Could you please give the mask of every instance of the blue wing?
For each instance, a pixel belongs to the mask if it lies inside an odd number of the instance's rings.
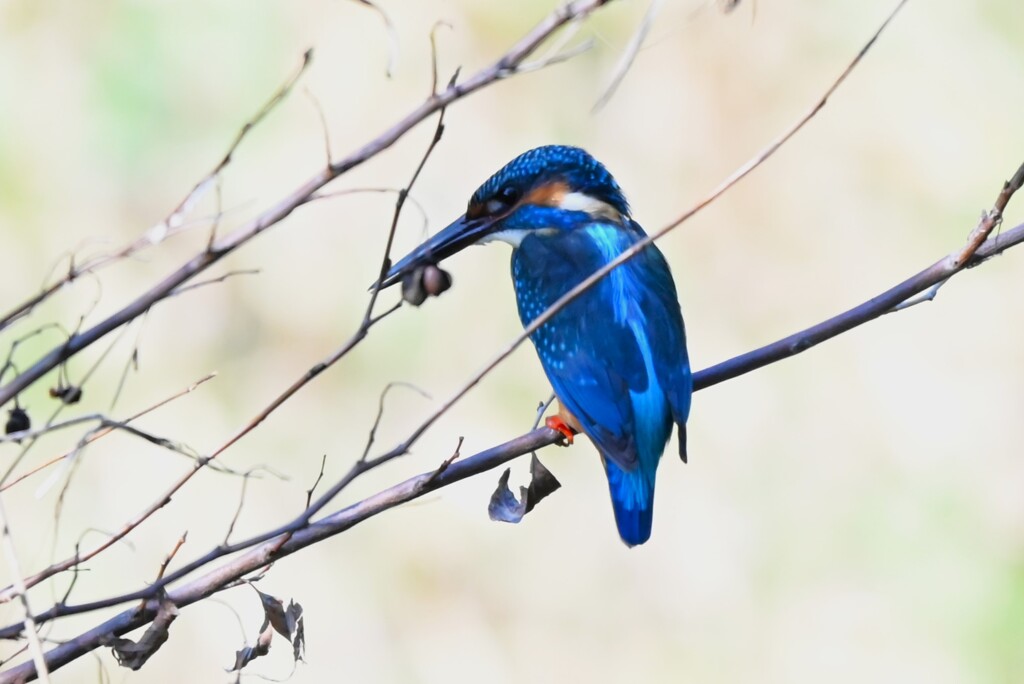
[[[654,319],[662,321],[657,327],[657,334],[650,337],[657,378],[669,402],[673,421],[678,427],[679,456],[686,462],[686,423],[690,409],[693,383],[686,345],[685,328],[679,306],[675,285],[668,265],[660,251],[653,245],[634,259],[640,272],[644,274],[645,310],[655,312]],[[633,221],[634,228],[643,236],[643,230]]]

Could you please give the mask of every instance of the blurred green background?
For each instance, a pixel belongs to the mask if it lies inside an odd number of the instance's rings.
[[[1014,250],[947,284],[935,301],[874,322],[802,355],[697,394],[691,418],[689,466],[667,457],[661,468],[654,538],[630,552],[617,540],[603,476],[590,443],[541,454],[565,486],[517,527],[489,522],[485,505],[499,473],[478,477],[382,516],[274,566],[260,588],[306,607],[307,659],[291,682],[607,682],[1024,681],[1024,368],[1023,251]],[[169,213],[312,45],[316,60],[298,88],[244,143],[224,177],[222,232],[265,209],[322,166],[325,152],[318,102],[337,158],[356,148],[415,107],[430,90],[430,30],[437,20],[441,75],[484,67],[551,9],[553,2],[387,1],[400,48],[394,78],[385,77],[389,43],[379,16],[358,2],[234,0],[215,3],[114,0],[97,3],[8,1],[0,5],[0,286],[6,308],[32,294],[62,256],[96,254],[132,240]],[[679,285],[695,367],[701,368],[801,329],[873,296],[959,246],[1023,157],[1024,5],[1017,0],[983,0],[972,4],[912,1],[822,113],[765,166],[662,243]],[[516,153],[546,142],[583,145],[611,168],[649,230],[673,219],[816,102],[892,7],[892,1],[749,0],[732,13],[692,0],[666,2],[635,65],[606,109],[590,113],[646,6],[615,2],[580,29],[595,48],[569,63],[503,82],[452,107],[447,132],[413,192],[434,231],[459,214],[476,185]],[[358,326],[390,221],[394,196],[363,193],[304,207],[210,272],[261,269],[162,303],[116,343],[73,411],[129,415],[216,369],[218,378],[139,422],[150,431],[211,451]],[[327,481],[339,477],[361,452],[382,389],[390,380],[412,381],[434,399],[398,390],[389,396],[377,448],[395,443],[519,332],[504,247],[468,250],[449,262],[456,287],[419,310],[402,310],[222,458],[233,469],[265,464],[290,478],[251,480],[234,538],[264,530],[298,513],[326,453]],[[81,535],[93,545],[154,499],[189,462],[117,434],[90,447],[78,463],[55,535],[53,513],[59,490],[39,475],[4,494],[22,566],[28,572],[70,554]],[[124,543],[87,565],[71,598],[82,601],[144,586],[183,530],[190,532],[179,561],[220,543],[240,499],[241,479],[206,471]],[[338,505],[435,466],[463,436],[471,454],[525,431],[549,390],[532,350],[524,346],[429,432],[409,456],[358,481]],[[94,681],[103,666],[120,682],[222,681],[245,637],[254,641],[262,616],[255,593],[241,587],[182,611],[168,642],[137,675],[118,671],[107,651],[60,670],[55,681]],[[0,339],[3,346],[46,322],[95,322],[156,282],[205,244],[216,203],[212,193],[194,210],[195,229],[67,289]],[[429,122],[330,188],[399,187],[406,182],[433,133]],[[281,640],[246,671],[280,679],[292,671],[290,650]],[[38,443],[23,468],[54,458],[81,436],[69,432]],[[403,253],[423,238],[423,221],[411,206],[401,221],[395,251]],[[20,347],[14,361],[23,367],[62,338],[51,330]],[[55,408],[41,382],[22,397],[38,424]],[[62,596],[70,577],[30,592],[37,609]],[[109,403],[134,344],[140,360],[116,406]],[[47,636],[64,639],[99,621],[93,616],[64,621]],[[69,364],[78,381],[107,347],[106,340]],[[1017,225],[1024,213],[1012,203],[1007,224]],[[513,481],[527,478],[524,459],[514,465]],[[0,607],[4,624],[18,617],[9,603]],[[0,447],[3,468],[18,450]]]

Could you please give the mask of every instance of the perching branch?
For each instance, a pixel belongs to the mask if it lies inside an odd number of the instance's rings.
[[[290,539],[284,544],[271,540],[226,563],[203,576],[167,592],[165,599],[180,609],[219,591],[227,584],[266,565],[272,560],[286,556],[342,532],[379,513],[466,478],[551,443],[553,431],[543,428],[477,455],[450,463],[439,474],[434,471],[420,475],[337,512],[290,535]],[[149,600],[142,609],[135,608],[126,610],[85,633],[51,649],[46,654],[47,665],[54,670],[101,646],[112,636],[119,636],[147,624],[157,616],[160,601]],[[0,673],[0,684],[12,684],[34,678],[35,669],[30,661]],[[493,461],[498,454],[503,460]]]

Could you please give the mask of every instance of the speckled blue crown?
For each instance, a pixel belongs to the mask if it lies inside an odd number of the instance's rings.
[[[628,202],[615,180],[605,167],[586,151],[578,147],[558,145],[548,145],[529,150],[512,160],[481,185],[472,196],[470,204],[479,203],[494,195],[502,187],[510,184],[526,189],[532,187],[541,178],[548,181],[560,178],[566,182],[572,192],[581,192],[607,203],[624,215],[629,215]]]

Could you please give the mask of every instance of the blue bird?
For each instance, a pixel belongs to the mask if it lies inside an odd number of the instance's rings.
[[[686,462],[686,422],[691,402],[692,380],[685,341],[684,325],[670,268],[660,250],[652,244],[579,296],[530,336],[560,403],[559,415],[546,423],[571,438],[574,432],[584,432],[598,448],[605,468],[619,535],[628,546],[645,543],[651,533],[656,469],[674,424],[678,426],[680,458]],[[633,220],[624,194],[607,169],[583,149],[566,146],[543,146],[521,154],[492,176],[472,194],[465,214],[393,266],[381,285],[390,286],[421,267],[436,263],[470,245],[502,240],[513,246],[511,269],[520,317],[525,327],[569,290],[644,237],[644,230]]]

